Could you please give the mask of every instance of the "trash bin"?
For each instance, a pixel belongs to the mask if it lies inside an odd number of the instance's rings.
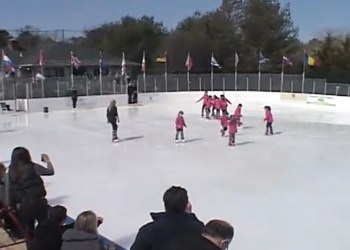
[[[49,108],[48,107],[44,107],[43,110],[44,113],[48,113],[49,112]]]
[[[28,99],[16,99],[16,111],[28,111]]]

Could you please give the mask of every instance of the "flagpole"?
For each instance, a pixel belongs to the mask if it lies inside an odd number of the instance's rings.
[[[74,86],[74,82],[73,67],[73,61],[72,60],[73,52],[71,52],[71,85],[72,89]]]
[[[167,83],[167,60],[168,62],[167,56],[167,52],[165,52],[165,74],[164,72],[165,80],[165,91],[166,93],[168,88]]]
[[[4,72],[4,50],[0,51],[2,52],[1,55],[1,85],[2,95],[2,99],[5,100],[4,82],[4,77],[5,79]]]
[[[304,93],[305,76],[306,74],[306,52],[304,49],[303,60],[303,66],[302,81],[302,93]]]
[[[214,83],[212,82],[214,82],[214,78],[213,65],[213,61],[212,60],[214,57],[213,58],[213,54],[212,52],[212,56],[211,59],[212,57],[211,61],[211,91],[213,91],[213,87]]]
[[[44,72],[43,65],[40,66],[41,76],[42,74],[41,81],[42,94],[42,98],[46,97],[45,96],[44,81],[43,76],[44,78]]]
[[[187,73],[187,79],[188,91],[190,91],[190,54],[188,51],[187,61],[186,59]]]
[[[142,62],[143,66],[142,65],[143,69],[142,68],[143,72],[143,77],[144,89],[144,93],[146,93],[146,86],[147,88],[146,81],[146,68],[145,51],[143,51],[143,58]]]
[[[99,69],[99,79],[100,91],[100,95],[102,95],[103,89],[102,85],[103,87],[102,71],[103,55],[102,49],[101,51],[100,49],[100,54]]]
[[[237,52],[235,52],[235,91],[237,91],[237,85],[238,71],[237,73],[238,69],[237,68],[238,64],[237,57],[238,59],[237,54]]]
[[[258,77],[258,91],[260,91],[261,77],[261,63],[259,60],[259,64]]]
[[[281,78],[281,88],[280,92],[283,92],[284,78],[284,60],[282,57],[282,63]]]

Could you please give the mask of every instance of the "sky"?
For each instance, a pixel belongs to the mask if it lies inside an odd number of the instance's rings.
[[[27,25],[31,25],[42,30],[54,30],[58,29],[81,30],[88,28],[92,28],[104,23],[117,20],[121,17],[127,15],[138,17],[145,15],[155,16],[157,21],[162,21],[169,28],[174,28],[179,21],[191,15],[197,10],[204,12],[212,10],[220,6],[222,0],[60,0],[56,1],[52,0],[32,0],[28,1],[20,0],[11,0],[5,10],[0,13],[0,28],[14,30]],[[342,31],[349,30],[350,16],[347,11],[350,9],[350,0],[280,0],[281,3],[291,3],[292,15],[295,24],[300,28],[299,36],[301,40],[306,41],[314,37],[319,37],[327,30],[333,30]]]

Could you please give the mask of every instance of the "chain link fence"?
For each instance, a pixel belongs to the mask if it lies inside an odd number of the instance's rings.
[[[209,90],[212,91],[249,91],[282,92],[330,95],[350,96],[350,84],[344,84],[328,83],[323,79],[305,79],[303,84],[301,75],[285,75],[282,80],[281,75],[275,74],[262,74],[259,81],[259,74],[214,74],[213,77],[209,74],[191,74],[188,76],[185,74],[169,74],[167,75],[151,75],[144,77],[141,74],[135,82],[139,93],[160,92],[197,91]],[[70,96],[72,87],[70,76],[60,78],[48,78],[44,80],[36,80],[32,78],[5,78],[0,87],[1,99],[42,98],[49,98]],[[85,77],[74,77],[74,84],[80,96],[98,95],[119,94],[126,93],[127,89],[127,83],[125,79],[119,79],[112,77],[102,77],[102,83],[98,77],[91,78]]]

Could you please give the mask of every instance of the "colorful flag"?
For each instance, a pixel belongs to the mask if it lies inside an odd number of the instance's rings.
[[[211,65],[218,68],[222,68],[221,67],[218,63],[216,59],[214,57],[212,53],[211,60]]]
[[[13,62],[12,61],[5,53],[3,49],[2,52],[2,61],[3,65],[7,68],[7,71],[13,72],[15,71]]]
[[[166,53],[165,51],[164,56],[157,57],[156,60],[157,63],[167,63],[167,51]]]
[[[289,66],[293,66],[293,62],[288,58],[289,57],[283,56],[283,65]]]
[[[188,53],[185,65],[187,67],[187,71],[191,71],[193,66],[192,58],[191,57],[189,51]]]
[[[145,51],[143,51],[143,55],[141,67],[141,70],[144,74],[146,71],[146,64]]]
[[[310,66],[308,67],[313,67],[318,66],[318,62],[315,58],[310,56],[306,53],[304,55],[304,64]]]
[[[44,65],[44,59],[43,52],[44,51],[40,50],[39,57],[39,65],[42,66]]]
[[[81,63],[81,62],[77,56],[71,51],[71,65],[72,65],[76,68],[78,69],[80,67]]]
[[[259,62],[260,66],[262,64],[264,64],[270,61],[271,60],[267,58],[263,55],[261,50],[260,49],[259,56]]]
[[[121,67],[122,65],[121,71],[121,75],[124,76],[126,75],[126,67],[125,54],[126,53],[122,52],[122,61],[121,65],[122,63]]]
[[[237,52],[235,52],[235,68],[237,68],[239,61],[239,56]]]

